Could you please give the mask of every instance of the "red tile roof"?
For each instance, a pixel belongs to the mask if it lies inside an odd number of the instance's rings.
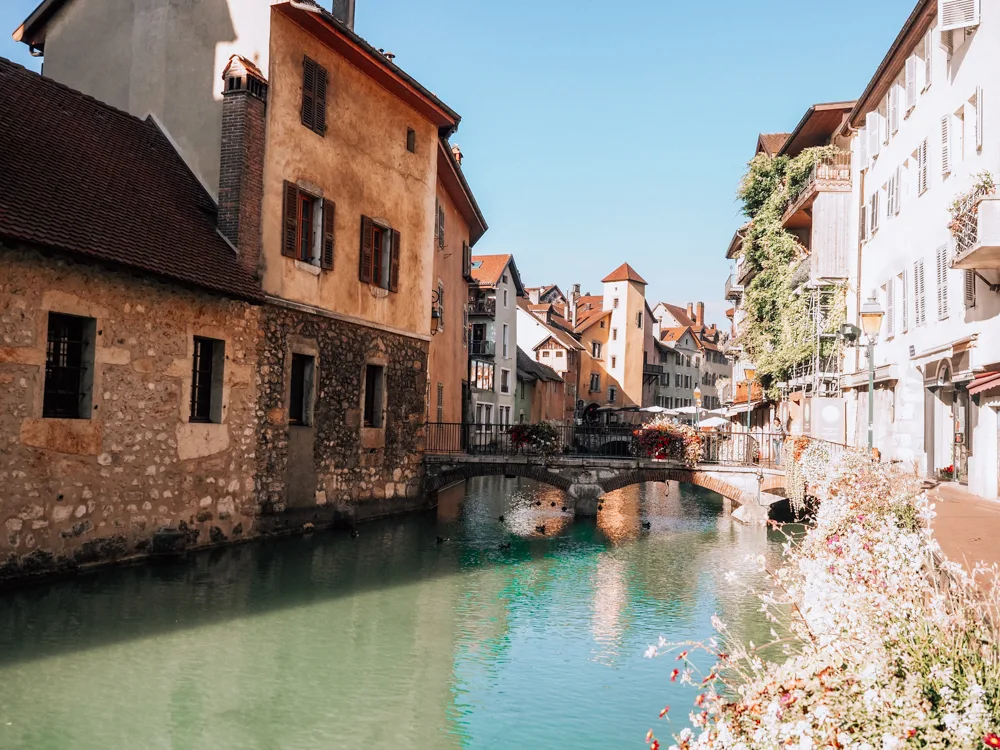
[[[503,273],[512,259],[511,254],[489,255],[473,256],[471,275],[474,281],[481,286],[496,286],[500,281]]]
[[[238,263],[235,251],[216,229],[216,205],[151,118],[144,121],[0,58],[0,194],[0,239],[75,254],[136,269],[231,296],[263,300],[259,285]]]
[[[648,283],[627,263],[624,263],[602,280],[602,283],[625,281],[633,282],[645,285]]]
[[[773,133],[769,134],[761,133],[759,136],[757,152],[765,151],[772,156],[776,154],[782,147],[788,139],[790,133]]]
[[[695,322],[692,317],[688,316],[686,309],[669,303],[661,303],[667,310],[677,321],[679,325],[683,327],[687,326],[691,327],[695,327]]]

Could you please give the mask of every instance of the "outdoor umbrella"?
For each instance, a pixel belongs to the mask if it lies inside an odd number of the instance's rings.
[[[727,420],[719,417],[710,417],[710,418],[701,420],[700,425],[703,428],[712,428],[728,426],[731,423]]]

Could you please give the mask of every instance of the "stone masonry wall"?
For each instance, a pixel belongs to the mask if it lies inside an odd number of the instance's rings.
[[[257,388],[255,375],[261,307],[92,265],[77,264],[29,252],[0,248],[0,579],[146,553],[154,533],[163,526],[184,529],[191,546],[219,543],[251,533],[257,508],[253,492]],[[97,320],[91,419],[42,419],[48,312],[89,316]],[[196,334],[225,341],[222,424],[189,423],[193,338]]]
[[[347,524],[422,507],[422,458],[428,342],[278,305],[263,307],[263,340],[260,366],[261,392],[258,457],[259,496],[261,503],[260,530],[277,531],[310,522]],[[310,428],[288,426],[288,375],[293,351],[315,356],[314,414]],[[362,418],[365,365],[370,363],[385,366],[385,429],[364,428]]]

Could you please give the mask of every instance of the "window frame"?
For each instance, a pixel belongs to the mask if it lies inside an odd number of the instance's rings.
[[[225,356],[225,340],[195,335],[192,340],[191,378],[188,422],[193,423],[209,424],[222,422],[222,390],[224,378]]]
[[[92,419],[95,364],[96,319],[88,317],[49,311],[46,334],[46,356],[42,392],[42,418],[47,419]],[[53,359],[56,354],[55,344],[59,344],[66,364],[54,364]],[[53,334],[55,326],[63,326],[67,336],[54,340]],[[74,381],[71,391],[65,381]],[[75,406],[69,407],[70,402],[75,402]]]
[[[313,410],[315,387],[316,359],[315,354],[293,351],[291,355],[289,380],[288,422],[290,426],[303,427],[309,427],[314,425]]]
[[[386,399],[386,365],[373,362],[366,362],[363,373],[362,406],[362,426],[367,429],[384,429],[385,425]]]

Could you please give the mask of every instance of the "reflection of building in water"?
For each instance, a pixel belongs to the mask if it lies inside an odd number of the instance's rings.
[[[595,642],[593,657],[596,661],[607,664],[613,663],[619,654],[619,650],[625,634],[626,625],[623,621],[624,614],[629,601],[629,595],[627,579],[627,564],[624,560],[617,558],[613,550],[598,555],[596,569],[593,575],[593,587],[594,591],[592,629]]]

